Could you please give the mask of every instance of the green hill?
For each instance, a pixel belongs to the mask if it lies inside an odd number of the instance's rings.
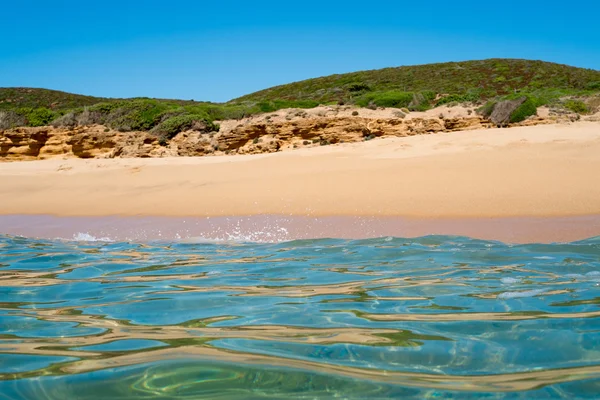
[[[16,87],[14,88],[0,88],[0,110],[8,110],[18,108],[36,108],[43,107],[55,110],[62,110],[95,105],[102,102],[115,102],[127,100],[145,99],[139,98],[126,99],[95,97],[70,93],[54,90],[35,88],[28,88]],[[157,99],[157,100],[181,105],[202,104],[207,102],[197,102],[193,100]]]
[[[307,100],[323,103],[333,102],[360,103],[374,93],[399,92],[428,92],[437,95],[451,95],[460,100],[460,96],[475,100],[484,99],[521,92],[533,93],[538,92],[562,92],[567,93],[594,90],[600,90],[600,71],[546,62],[516,59],[490,59],[477,61],[453,62],[399,67],[340,74],[306,80],[267,89],[232,100],[233,103],[284,100],[288,101]]]
[[[100,98],[44,89],[24,88],[0,88],[0,130],[18,126],[40,126],[44,125],[67,126],[102,124],[110,128],[123,131],[140,130],[156,132],[167,140],[182,130],[193,129],[212,131],[218,128],[212,121],[228,119],[240,119],[257,113],[270,112],[285,108],[310,108],[322,104],[353,104],[363,107],[386,107],[407,108],[412,111],[420,111],[448,103],[483,104],[491,100],[484,109],[492,110],[490,104],[500,99],[525,96],[528,115],[541,105],[548,104],[564,107],[576,112],[585,113],[592,109],[582,99],[600,93],[600,71],[579,68],[540,61],[508,59],[488,59],[490,60],[457,62],[388,68],[322,77],[275,87],[244,96],[221,104],[188,100],[172,100],[141,98],[127,99]]]
[[[36,108],[43,107],[53,109],[68,109],[92,105],[109,100],[104,98],[73,94],[65,92],[53,90],[32,88],[0,88],[0,110],[7,110],[25,107]]]

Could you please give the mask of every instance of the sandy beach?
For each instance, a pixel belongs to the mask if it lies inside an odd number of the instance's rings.
[[[271,215],[302,217],[342,216],[395,217],[429,220],[452,219],[570,217],[600,215],[600,187],[597,183],[600,166],[600,124],[596,122],[581,122],[570,124],[481,130],[385,139],[260,155],[190,158],[134,159],[51,160],[0,164],[0,214],[46,214],[58,216],[142,216],[201,217]],[[586,224],[585,235],[600,234],[600,225]]]

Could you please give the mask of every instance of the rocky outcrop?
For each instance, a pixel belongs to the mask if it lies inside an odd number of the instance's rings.
[[[468,129],[476,129],[490,127],[489,123],[479,117],[446,119],[434,118],[416,118],[405,120],[399,118],[393,119],[373,119],[357,117],[324,117],[302,119],[290,122],[274,123],[264,123],[252,125],[239,126],[226,133],[219,133],[216,137],[220,151],[230,151],[247,154],[275,151],[291,147],[301,147],[316,144],[320,145],[355,142],[376,137],[389,136],[400,137]]]
[[[511,116],[513,112],[523,104],[527,99],[526,97],[522,97],[514,100],[507,100],[499,102],[495,105],[491,114],[490,117],[491,122],[498,126],[504,126],[508,125]]]
[[[25,160],[59,158],[109,158],[122,156],[129,157],[160,156],[161,152],[153,151],[159,146],[157,138],[145,132],[130,132],[124,133],[112,130],[99,125],[82,127],[66,128],[41,127],[37,128],[18,128],[4,131],[0,131],[0,160]]]
[[[9,161],[61,158],[121,158],[216,155],[225,154],[252,154],[274,152],[296,148],[363,141],[377,137],[400,137],[494,127],[495,123],[480,116],[444,117],[441,113],[439,117],[381,118],[354,116],[307,116],[290,120],[252,120],[234,125],[217,133],[204,133],[196,131],[181,132],[165,144],[156,136],[147,132],[119,132],[99,125],[70,128],[17,128],[0,132],[0,160]],[[551,118],[536,117],[521,124],[540,124],[556,122]]]

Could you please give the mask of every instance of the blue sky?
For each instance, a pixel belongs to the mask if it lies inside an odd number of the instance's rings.
[[[0,40],[0,87],[13,86],[41,87],[106,97],[129,97],[138,96],[223,101],[271,86],[324,75],[393,66],[499,57],[539,59],[600,70],[600,0],[580,0],[574,5],[550,1],[528,0],[481,1],[457,0],[351,2],[347,1],[262,1],[258,2],[216,1],[152,1],[104,0],[100,2],[61,0],[52,1],[20,0],[3,3],[3,34]]]

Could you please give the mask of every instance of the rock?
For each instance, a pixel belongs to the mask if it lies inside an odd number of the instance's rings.
[[[130,158],[219,155],[224,154],[251,154],[268,153],[301,147],[357,142],[376,137],[398,137],[485,128],[507,123],[511,114],[524,100],[499,103],[494,110],[494,123],[480,116],[457,117],[403,118],[381,118],[324,116],[308,117],[299,119],[264,122],[263,118],[254,123],[250,122],[234,125],[229,129],[210,134],[197,131],[181,132],[165,144],[154,135],[147,132],[119,132],[97,125],[66,128],[41,127],[37,128],[18,128],[0,131],[0,161],[11,161],[56,158]],[[537,125],[570,120],[568,115],[531,118],[517,125]]]
[[[526,97],[522,97],[514,100],[507,100],[499,102],[495,105],[489,119],[496,125],[499,126],[506,126],[510,121],[511,114],[528,99]]]
[[[66,145],[71,146],[71,151],[77,158],[100,158],[101,156],[105,156],[115,148],[116,144],[114,134],[107,134],[101,131],[100,133],[84,131],[68,137],[66,141]]]
[[[491,125],[479,117],[474,117],[460,118],[454,117],[454,118],[443,119],[445,130],[450,132],[453,131],[469,130],[487,128],[491,127]]]

